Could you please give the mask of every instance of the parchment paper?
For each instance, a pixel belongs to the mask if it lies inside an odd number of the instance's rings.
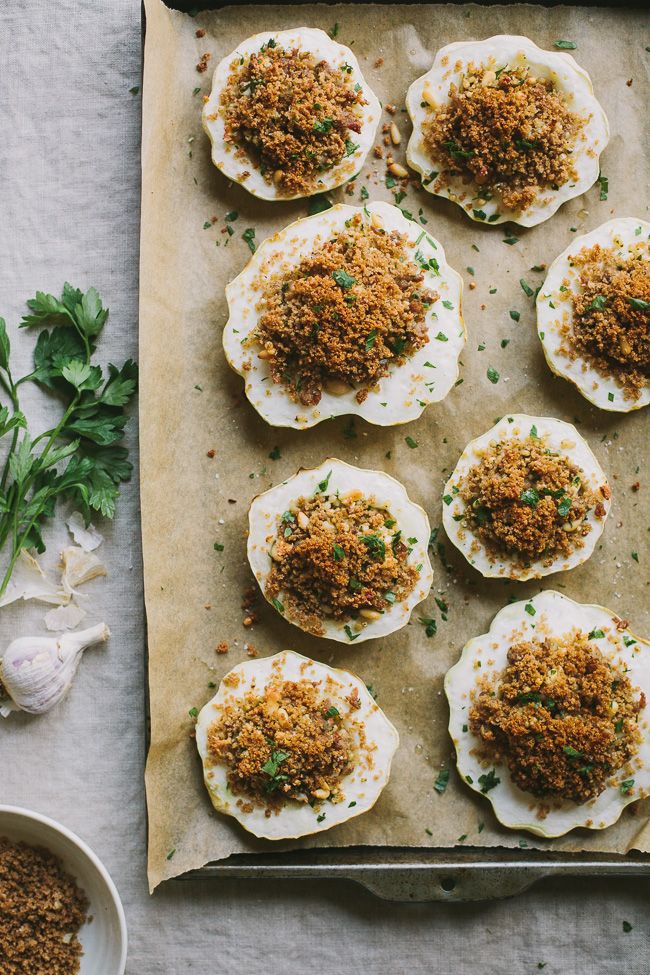
[[[303,635],[260,600],[258,624],[243,628],[242,593],[253,582],[244,556],[248,504],[255,494],[329,455],[396,475],[439,525],[442,486],[466,443],[508,411],[554,416],[577,423],[609,475],[614,492],[613,508],[600,545],[585,566],[545,581],[578,600],[600,602],[631,621],[633,630],[650,633],[647,411],[621,416],[597,412],[565,381],[551,377],[535,334],[533,304],[518,284],[522,275],[535,288],[544,277],[530,268],[549,262],[577,235],[616,215],[647,217],[647,67],[642,12],[580,8],[445,6],[238,7],[192,17],[167,10],[159,0],[146,0],[140,324],[142,517],[149,644],[151,743],[147,768],[150,885],[236,852],[269,850],[228,819],[213,812],[202,781],[189,712],[215,693],[208,685],[245,657],[247,642],[266,655],[288,647],[353,670],[376,689],[379,702],[397,726],[402,740],[389,785],[372,812],[317,838],[279,847],[370,845],[452,846],[466,833],[465,846],[518,846],[522,837],[499,827],[487,802],[458,782],[448,735],[443,678],[468,638],[481,633],[512,594],[523,599],[541,586],[481,580],[449,543],[434,559],[435,587],[408,627],[384,640],[347,648]],[[199,116],[216,62],[250,34],[299,24],[329,28],[339,22],[338,40],[352,45],[367,79],[383,103],[396,103],[403,150],[410,127],[402,105],[408,84],[428,68],[438,47],[454,40],[483,38],[496,33],[522,33],[549,49],[557,38],[577,41],[576,59],[589,71],[613,130],[601,167],[609,179],[609,200],[601,203],[597,187],[563,207],[550,221],[529,231],[516,229],[517,245],[502,243],[507,230],[470,223],[454,205],[411,189],[401,205],[428,220],[425,228],[443,242],[450,263],[466,278],[464,310],[469,335],[459,387],[407,428],[379,429],[356,421],[356,437],[345,436],[346,417],[305,432],[274,430],[261,421],[243,396],[243,382],[226,366],[220,342],[226,314],[224,287],[251,256],[241,232],[254,226],[258,241],[307,211],[307,202],[264,204],[228,182],[213,168]],[[618,824],[601,833],[577,832],[549,843],[525,836],[528,847],[615,852],[650,849],[650,800],[629,808]],[[359,186],[367,185],[372,198],[391,199],[384,185],[385,162],[369,159],[351,197],[338,190],[333,199],[359,203]],[[442,765],[453,768],[446,794],[438,795],[432,786]],[[439,633],[429,640],[416,617],[435,616]],[[238,210],[232,240],[223,232],[225,212]],[[211,53],[208,72],[199,75],[195,66],[203,53]],[[449,604],[448,621],[442,621],[434,596]],[[224,639],[231,646],[228,655],[216,655],[215,646]],[[488,365],[501,373],[496,386],[486,379]],[[521,311],[519,324],[509,317],[510,308]],[[406,434],[418,440],[417,449],[407,447]]]

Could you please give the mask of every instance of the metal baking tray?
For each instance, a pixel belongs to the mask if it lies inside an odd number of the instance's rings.
[[[540,881],[562,877],[650,877],[650,856],[634,850],[626,856],[515,850],[504,848],[452,848],[350,847],[262,854],[237,854],[188,873],[177,879],[177,883],[198,879],[226,880],[230,879],[275,880],[279,879],[344,880],[356,883],[381,899],[400,902],[432,902],[458,903],[510,897],[521,893]],[[210,0],[163,0],[169,7],[192,14],[202,10],[226,6],[245,5],[252,0],[230,0],[221,4]],[[573,6],[643,7],[645,0],[557,0]],[[479,4],[510,3],[514,0],[478,0]],[[554,6],[553,0],[543,3],[538,5]],[[291,5],[291,0],[275,0]],[[378,0],[353,0],[362,3]],[[397,4],[414,0],[397,0]],[[460,4],[467,0],[451,0]],[[143,39],[145,26],[143,10]]]

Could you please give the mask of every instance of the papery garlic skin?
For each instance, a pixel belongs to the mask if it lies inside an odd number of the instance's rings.
[[[17,709],[33,714],[41,714],[51,709],[64,697],[70,687],[83,652],[88,646],[106,641],[110,635],[108,627],[103,623],[82,631],[66,633],[58,637],[25,637],[14,640],[6,649],[0,660],[0,680],[11,701],[0,706],[0,714],[6,716],[13,710]]]

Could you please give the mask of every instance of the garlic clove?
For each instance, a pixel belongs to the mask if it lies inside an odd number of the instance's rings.
[[[0,711],[5,717],[7,711],[15,708],[34,714],[40,714],[49,710],[65,696],[71,684],[84,649],[93,644],[106,641],[111,633],[106,624],[102,623],[82,631],[66,633],[58,637],[25,637],[14,640],[6,649],[0,660],[0,681],[13,705],[4,706]]]

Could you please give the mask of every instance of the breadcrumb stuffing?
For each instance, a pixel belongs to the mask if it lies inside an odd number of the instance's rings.
[[[366,102],[359,86],[351,83],[351,68],[347,65],[335,69],[323,60],[317,60],[310,52],[282,48],[271,38],[256,54],[234,63],[221,98],[221,109],[224,115],[225,141],[236,144],[254,163],[268,182],[276,185],[280,193],[290,196],[312,190],[320,173],[330,170],[358,148],[352,138],[361,131],[361,108]]]
[[[489,761],[505,761],[516,785],[535,796],[584,803],[603,792],[612,776],[626,765],[637,751],[641,738],[638,726],[638,714],[645,707],[646,699],[642,692],[637,696],[625,673],[617,669],[579,630],[562,638],[518,643],[509,649],[507,666],[493,684],[486,678],[480,684],[469,714],[470,730],[481,739],[480,754]]]
[[[624,390],[626,398],[636,400],[650,380],[650,246],[647,241],[641,241],[629,257],[620,257],[613,248],[604,248],[597,244],[589,248],[583,248],[577,255],[570,257],[571,264],[579,269],[580,292],[571,296],[573,307],[573,322],[564,329],[565,339],[563,350],[570,358],[585,357],[603,374],[615,377]]]
[[[234,794],[247,797],[256,805],[264,806],[270,812],[291,800],[316,806],[323,801],[341,802],[344,798],[340,782],[355,766],[355,740],[348,716],[341,713],[342,703],[338,701],[335,706],[330,698],[320,693],[317,682],[305,680],[298,682],[275,679],[261,692],[250,690],[241,702],[223,705],[221,715],[210,727],[208,733],[208,750],[213,759],[228,764],[228,785]]]
[[[59,858],[46,849],[12,841],[6,837],[0,837],[0,972],[4,975],[78,975],[83,950],[77,935],[86,918],[89,905],[87,898],[70,875],[66,873]]]
[[[584,471],[568,457],[551,452],[542,438],[530,436],[523,441],[509,440],[495,443],[483,451],[480,462],[471,468],[459,485],[459,492],[466,505],[465,524],[484,545],[492,557],[501,557],[505,554],[516,565],[526,566],[532,561],[543,558],[545,567],[559,556],[568,556],[574,549],[582,547],[584,538],[592,529],[585,516],[593,509],[597,517],[603,517],[606,509],[584,481]]]
[[[273,566],[268,578],[266,592],[271,599],[282,594],[284,611],[304,629],[317,634],[323,633],[323,619],[357,620],[359,624],[378,618],[391,604],[404,599],[414,588],[418,579],[417,569],[407,562],[410,550],[390,512],[377,506],[373,498],[366,498],[359,491],[340,496],[318,493],[311,498],[300,497],[292,509],[284,513],[278,525],[277,536],[271,550]]]
[[[424,129],[424,144],[432,158],[444,168],[438,178],[443,184],[448,174],[459,174],[480,187],[484,201],[497,192],[506,210],[525,211],[545,189],[558,187],[577,177],[571,155],[584,120],[568,110],[564,94],[555,89],[552,80],[529,75],[529,67],[504,66],[496,69],[470,64],[459,85],[452,83],[448,93],[449,102],[429,118]]]
[[[261,306],[263,313],[251,341],[261,346],[260,357],[268,360],[273,381],[285,385],[294,399],[305,405],[318,405],[324,388],[338,395],[356,385],[358,402],[365,400],[370,388],[389,372],[391,365],[400,364],[427,342],[426,312],[439,296],[422,286],[424,273],[407,255],[404,235],[394,231],[389,233],[356,215],[346,222],[346,227],[302,259],[297,266],[280,270],[268,283]]]

